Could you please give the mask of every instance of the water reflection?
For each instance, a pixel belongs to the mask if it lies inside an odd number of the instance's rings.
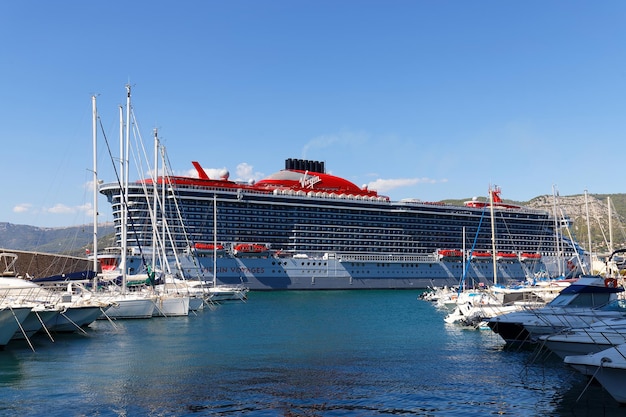
[[[23,370],[20,362],[14,354],[10,351],[0,352],[0,386],[12,386],[20,382],[23,378]]]

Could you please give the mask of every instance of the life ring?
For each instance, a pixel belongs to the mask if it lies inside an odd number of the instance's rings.
[[[617,286],[617,279],[613,278],[606,278],[604,281],[605,287],[610,288],[616,288]]]
[[[575,266],[574,262],[570,261],[567,261],[567,267],[570,271],[575,269],[576,266]]]

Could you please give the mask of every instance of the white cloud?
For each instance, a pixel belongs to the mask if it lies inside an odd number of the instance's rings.
[[[76,210],[71,207],[65,205],[60,203],[58,203],[53,206],[54,207],[44,208],[44,211],[49,213],[56,214],[70,214],[75,212]]]
[[[259,172],[254,172],[254,167],[247,162],[243,162],[238,165],[237,166],[236,170],[237,174],[237,178],[242,181],[257,180],[263,178],[263,174]]]
[[[83,188],[92,193],[93,193],[94,189],[94,181],[92,180],[90,181],[88,181],[83,184]],[[99,180],[99,182],[102,182],[102,180]]]
[[[253,166],[245,162],[238,164],[236,168],[236,172],[237,180],[246,181],[246,182],[252,180],[256,181],[263,178],[265,174],[258,172],[254,172]]]
[[[87,203],[79,206],[76,206],[76,208],[79,212],[92,213],[93,211],[92,205],[91,203]]]
[[[202,168],[208,177],[212,179],[220,179],[225,176],[230,180],[247,182],[254,179],[256,181],[263,178],[264,174],[260,172],[255,172],[253,166],[243,161],[242,163],[238,164],[235,170],[235,178],[230,178],[230,173],[227,168]],[[182,175],[194,178],[199,178],[196,169],[191,169]]]
[[[371,190],[375,190],[381,192],[387,192],[397,188],[413,186],[417,184],[424,183],[432,184],[446,182],[448,181],[445,179],[441,180],[437,180],[428,178],[401,178],[399,179],[378,179],[369,183],[367,187]]]
[[[220,179],[225,174],[229,174],[228,170],[224,167],[225,168],[207,168],[201,167],[207,176],[211,179]],[[199,176],[197,171],[195,168],[187,171],[180,175],[193,178],[198,178]]]
[[[79,212],[92,213],[92,207],[90,203],[82,205],[76,206],[68,206],[62,203],[58,203],[53,206],[46,208],[42,211],[53,214],[62,214],[60,215],[69,214],[73,214]]]
[[[247,163],[243,162],[243,163],[238,164],[236,168],[236,173],[237,177],[244,178],[252,178],[253,176],[253,166]]]
[[[323,135],[314,138],[304,145],[302,152],[303,158],[307,158],[309,151],[313,150],[324,149],[337,145],[359,146],[360,145],[367,142],[369,137],[365,132],[341,132],[337,134]]]
[[[18,213],[25,213],[30,211],[32,207],[32,204],[28,203],[22,203],[13,207],[13,212]]]

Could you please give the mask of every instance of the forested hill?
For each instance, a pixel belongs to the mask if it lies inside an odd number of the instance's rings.
[[[557,197],[557,204],[555,205],[553,196],[541,196],[533,199],[525,205],[529,207],[544,209],[553,212],[555,207],[560,216],[561,211],[571,219],[573,223],[571,231],[575,238],[586,250],[589,245],[588,230],[590,230],[593,252],[607,252],[612,230],[613,249],[626,248],[626,194],[613,194],[609,195],[591,194],[586,196],[582,194],[565,197]],[[609,228],[609,211],[611,216],[611,228]]]
[[[613,242],[613,249],[626,248],[626,194],[590,194],[586,195],[581,194],[570,196],[557,196],[555,205],[555,198],[551,195],[538,196],[527,202],[504,200],[505,202],[522,206],[539,209],[569,217],[573,224],[571,230],[573,236],[586,250],[588,247],[588,224],[591,236],[592,248],[593,252],[607,252],[610,239],[609,224],[609,201],[611,205],[611,226]],[[451,204],[461,204],[472,199],[470,198],[459,200],[445,200],[444,202]],[[488,197],[477,197],[483,201],[487,201]],[[587,222],[588,216],[591,221]]]

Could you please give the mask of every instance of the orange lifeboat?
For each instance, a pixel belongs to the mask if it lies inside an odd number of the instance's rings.
[[[529,253],[523,252],[522,254],[521,252],[519,259],[523,262],[528,262],[539,261],[541,258],[541,254],[537,253]]]
[[[499,261],[512,262],[518,260],[518,256],[514,253],[508,252],[497,252],[496,255],[496,259]]]
[[[252,256],[265,256],[269,253],[269,249],[266,245],[258,244],[250,244],[246,243],[244,244],[238,244],[234,246],[233,251],[234,255],[239,257]]]
[[[212,252],[215,250],[219,252],[220,251],[224,251],[224,246],[219,244],[216,245],[207,243],[196,243],[195,242],[194,247],[197,251],[210,252],[208,251]]]
[[[491,259],[491,253],[489,252],[473,252],[472,254],[472,258],[470,258],[474,261],[490,261]]]
[[[437,251],[437,254],[440,260],[445,261],[454,261],[461,260],[463,257],[463,253],[461,250],[453,249],[441,249]]]

